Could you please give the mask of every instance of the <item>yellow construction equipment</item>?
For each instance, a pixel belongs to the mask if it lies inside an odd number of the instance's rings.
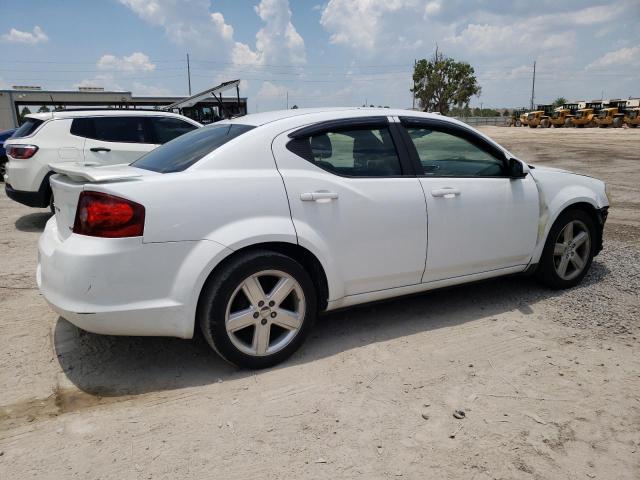
[[[597,115],[603,106],[603,101],[594,101],[586,103],[584,108],[579,108],[575,115],[571,120],[572,126],[577,127],[593,127],[596,125],[594,119]]]
[[[602,108],[594,118],[595,123],[598,127],[603,128],[611,126],[618,128],[621,127],[624,120],[624,112],[626,105],[626,100],[615,99],[607,101],[607,106]]]
[[[566,126],[570,126],[571,120],[575,114],[579,107],[578,103],[568,103],[556,108],[551,115],[549,119],[550,126],[557,128],[561,128]]]
[[[636,128],[640,123],[640,99],[636,98],[634,99],[630,99],[626,101],[623,120],[624,124],[631,128]]]
[[[553,105],[537,105],[536,110],[529,112],[527,116],[527,123],[530,128],[536,128],[539,126],[545,128],[550,126],[550,115],[553,109]]]

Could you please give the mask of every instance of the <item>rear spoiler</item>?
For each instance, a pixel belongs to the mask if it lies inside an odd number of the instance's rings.
[[[54,172],[65,175],[74,179],[78,179],[93,182],[105,182],[117,180],[130,179],[141,177],[142,173],[137,172],[127,164],[109,165],[105,166],[93,165],[89,165],[78,163],[54,163],[48,165]]]

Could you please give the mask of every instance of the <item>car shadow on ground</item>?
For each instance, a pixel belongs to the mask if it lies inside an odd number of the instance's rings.
[[[344,352],[358,347],[418,333],[475,321],[516,310],[526,315],[533,313],[532,304],[564,293],[539,286],[533,278],[513,276],[358,307],[321,316],[306,342],[292,358],[275,368],[287,368]],[[226,363],[211,350],[200,334],[192,340],[152,337],[122,337],[97,335],[82,331],[60,317],[54,330],[54,345],[60,366],[70,381],[83,392],[102,397],[119,397],[209,384],[222,380],[233,380],[260,373],[240,369]],[[595,260],[589,274],[577,289],[586,288],[607,276],[610,270],[603,264]]]
[[[33,213],[24,215],[16,220],[15,225],[16,229],[23,232],[41,232],[43,231],[48,220],[52,217],[52,213],[50,211]]]

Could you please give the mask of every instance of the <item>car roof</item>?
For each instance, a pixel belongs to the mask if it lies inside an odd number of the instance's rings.
[[[431,118],[446,118],[437,113],[426,113],[413,110],[384,108],[360,107],[329,107],[325,108],[310,108],[283,110],[265,112],[246,115],[222,122],[238,123],[255,126],[259,126],[278,121],[298,117],[301,124],[308,122],[304,116],[316,117],[322,114],[335,113],[334,118],[343,118],[367,116],[407,116]]]
[[[100,116],[160,116],[175,117],[183,119],[186,117],[175,113],[158,110],[121,109],[82,109],[78,110],[62,110],[50,112],[28,114],[26,117],[44,121],[51,119],[76,118],[91,116],[91,117]]]

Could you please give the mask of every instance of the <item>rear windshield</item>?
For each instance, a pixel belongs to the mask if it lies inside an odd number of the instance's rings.
[[[220,146],[254,128],[253,126],[234,124],[213,124],[185,134],[153,150],[131,164],[134,167],[162,173],[167,173],[183,171]]]
[[[44,121],[36,119],[31,118],[27,118],[23,124],[15,131],[11,138],[17,138],[26,137],[32,134]]]

